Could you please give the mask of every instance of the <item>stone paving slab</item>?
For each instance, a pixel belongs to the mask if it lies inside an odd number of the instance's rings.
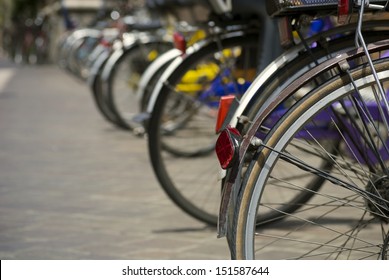
[[[157,183],[148,160],[146,141],[114,127],[103,119],[94,106],[87,85],[66,73],[55,65],[33,66],[16,66],[0,58],[0,259],[230,259],[225,239],[216,239],[216,228],[210,228],[185,214],[169,200]]]

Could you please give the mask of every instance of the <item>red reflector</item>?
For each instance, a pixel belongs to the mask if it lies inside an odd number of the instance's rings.
[[[107,40],[103,38],[103,39],[100,40],[100,44],[105,47],[110,47],[111,45],[111,43]]]
[[[345,24],[349,22],[350,16],[352,12],[352,10],[353,0],[338,0],[338,23],[341,24]]]
[[[218,112],[215,130],[218,134],[224,121],[228,113],[230,107],[235,97],[235,95],[226,95],[228,96],[223,96],[220,98]]]
[[[241,139],[241,135],[237,129],[230,126],[223,130],[220,134],[216,142],[215,150],[220,164],[223,169],[226,169],[232,166],[235,161],[237,160],[239,152],[239,147]]]
[[[177,32],[175,32],[173,36],[174,43],[175,47],[176,48],[182,52],[184,55],[186,52],[186,42],[185,38],[181,33]]]

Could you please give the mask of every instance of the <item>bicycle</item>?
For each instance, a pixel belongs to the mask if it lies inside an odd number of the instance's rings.
[[[161,15],[152,11],[155,18],[151,19],[150,11],[142,4],[131,7],[130,15],[121,16],[115,9],[105,21],[94,19],[93,27],[76,29],[61,42],[59,65],[67,69],[78,78],[86,80],[91,91],[94,102],[98,110],[106,120],[118,127],[128,129],[127,125],[119,113],[114,93],[116,88],[121,82],[120,75],[128,75],[124,82],[129,90],[128,82],[132,76],[132,85],[136,87],[137,79],[133,76],[139,76],[147,66],[159,53],[171,48],[171,44],[166,35],[162,22],[158,19]],[[137,62],[137,70],[135,67],[133,62]],[[127,9],[118,9],[122,11]]]
[[[136,97],[139,108],[139,113],[135,114],[134,115],[131,121],[134,134],[138,136],[145,136],[146,132],[147,121],[151,115],[147,111],[147,107],[151,105],[152,108],[155,104],[150,100],[154,89],[159,79],[164,73],[171,62],[183,55],[187,48],[198,42],[206,37],[206,31],[200,27],[191,25],[184,21],[180,21],[176,25],[173,39],[175,47],[159,56],[149,65],[139,81]]]
[[[388,217],[388,200],[386,168],[387,150],[387,99],[388,40],[366,46],[362,32],[362,21],[365,9],[365,0],[361,6],[350,6],[351,1],[341,3],[358,9],[357,45],[362,47],[340,54],[329,60],[324,61],[286,84],[281,91],[268,95],[269,100],[261,102],[252,121],[245,130],[245,138],[241,140],[238,129],[228,128],[220,134],[218,146],[223,144],[229,158],[225,157],[224,167],[228,168],[220,215],[219,236],[227,236],[232,258],[244,259],[263,258],[323,258],[327,259],[352,258],[377,258],[386,259],[389,241],[387,225]],[[273,10],[281,16],[296,16],[307,11],[307,6],[302,5],[291,9],[277,7]],[[316,10],[323,8],[324,13],[336,11],[337,1],[333,1],[330,5],[315,6]],[[284,198],[271,196],[278,189],[289,191]],[[366,9],[386,9],[386,0],[383,6],[379,1]],[[308,180],[318,183],[312,188],[306,188],[304,184]],[[268,220],[257,219],[269,213]],[[280,174],[287,169],[289,178]],[[275,250],[265,250],[271,245]],[[350,16],[342,12],[341,17]]]
[[[127,23],[126,32],[120,32],[122,38],[117,38],[112,41],[103,42],[102,52],[97,59],[89,58],[94,62],[88,77],[88,82],[93,94],[93,98],[97,107],[106,120],[120,128],[127,129],[131,129],[125,120],[121,112],[118,97],[122,94],[125,96],[132,95],[135,88],[137,88],[137,83],[142,73],[147,67],[158,55],[171,47],[171,43],[154,32],[161,29],[161,25],[153,22],[146,22],[141,24]],[[129,100],[120,100],[127,106],[134,107],[130,102],[123,102]],[[135,62],[137,62],[137,68],[135,68]]]
[[[67,70],[71,74],[78,78],[83,79],[81,72],[81,65],[86,62],[87,55],[99,41],[101,37],[101,30],[93,28],[80,28],[73,31],[67,36],[58,43],[59,47],[59,51],[57,61],[60,68]]]

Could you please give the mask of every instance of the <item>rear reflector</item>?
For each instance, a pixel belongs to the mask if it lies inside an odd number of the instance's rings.
[[[218,113],[217,117],[215,130],[217,134],[219,132],[222,126],[227,115],[231,105],[234,100],[235,96],[236,95],[226,95],[228,96],[223,96],[220,98],[219,105]]]
[[[179,50],[184,54],[186,53],[186,42],[185,38],[181,33],[177,32],[175,32],[173,36],[174,44],[175,48]]]
[[[345,24],[349,22],[352,11],[352,6],[354,2],[353,0],[338,0],[338,23],[341,24]]]
[[[227,169],[227,168],[231,167],[238,158],[239,152],[239,148],[242,137],[237,129],[230,126],[229,125],[226,129],[221,132],[216,142],[215,150],[220,164],[223,169]]]

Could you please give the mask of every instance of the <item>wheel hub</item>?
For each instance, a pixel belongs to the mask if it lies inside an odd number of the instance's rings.
[[[366,187],[366,191],[370,193],[369,198],[370,199],[366,199],[368,209],[371,210],[372,214],[377,217],[383,221],[387,223],[389,222],[389,177],[386,176],[379,179],[374,182],[370,182]]]

